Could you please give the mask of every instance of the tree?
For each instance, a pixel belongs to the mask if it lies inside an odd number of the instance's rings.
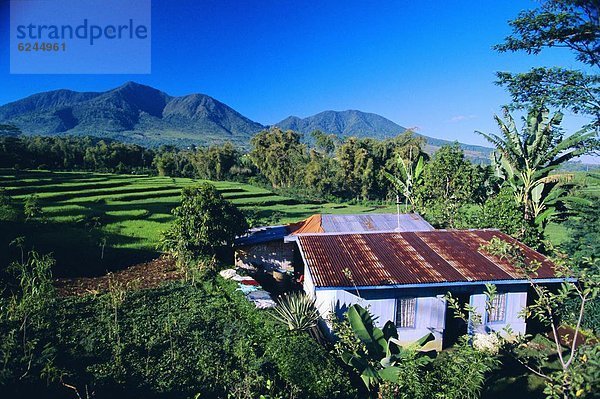
[[[570,177],[567,175],[556,175],[550,174],[566,161],[587,153],[597,147],[596,133],[583,129],[566,138],[559,127],[563,114],[557,113],[550,117],[547,109],[530,110],[520,133],[517,129],[516,124],[506,107],[504,108],[505,120],[494,116],[502,135],[479,133],[496,147],[496,157],[497,170],[513,190],[517,205],[523,206],[525,220],[538,225],[542,231],[552,216],[558,216],[560,207],[568,198],[565,190],[558,185]]]
[[[367,310],[356,304],[348,308],[347,318],[356,337],[361,343],[365,351],[346,351],[342,353],[342,360],[357,371],[366,387],[372,393],[377,392],[381,383],[385,381],[396,384],[402,383],[404,375],[402,375],[403,363],[409,364],[418,370],[431,362],[434,351],[428,353],[422,350],[425,345],[434,339],[433,334],[430,333],[419,339],[408,348],[403,348],[400,343],[396,327],[392,321],[387,321],[382,329],[375,327],[373,319]]]
[[[290,188],[296,182],[301,180],[301,169],[300,165],[304,165],[306,161],[306,148],[300,141],[300,135],[290,130],[284,132],[276,126],[269,130],[262,131],[254,136],[251,141],[252,149],[249,155],[255,165],[270,182],[274,188]]]
[[[541,238],[538,229],[523,218],[523,209],[522,205],[516,205],[515,202],[512,189],[508,186],[504,186],[497,195],[489,197],[479,209],[475,213],[474,227],[481,228],[494,228],[508,234],[529,246],[533,248],[538,248],[541,243]]]
[[[417,201],[422,211],[429,216],[434,224],[442,226],[458,227],[461,207],[466,204],[475,202],[475,194],[483,181],[478,169],[473,166],[464,156],[463,151],[455,144],[450,146],[443,146],[435,153],[431,161],[425,165],[422,178],[423,182],[417,189]]]
[[[583,192],[578,194],[583,200],[573,205],[573,217],[569,218],[564,224],[570,232],[569,238],[562,246],[566,253],[571,256],[575,262],[579,262],[586,258],[591,258],[600,254],[600,197],[591,193]],[[589,185],[600,183],[600,174],[594,173],[585,177]]]
[[[163,235],[161,242],[161,248],[176,258],[180,266],[184,268],[186,262],[190,262],[196,257],[203,254],[214,255],[218,248],[231,246],[235,237],[246,232],[248,226],[242,213],[232,204],[224,199],[214,186],[207,183],[204,183],[196,187],[187,187],[182,190],[182,200],[181,205],[173,209],[172,213],[175,219],[170,227]]]
[[[323,197],[331,196],[336,192],[339,185],[335,178],[337,164],[335,163],[334,159],[312,149],[310,150],[310,161],[305,167],[303,180],[306,187],[313,192]]]
[[[523,73],[497,72],[498,84],[506,86],[513,99],[513,106],[520,108],[536,108],[545,105],[593,116],[596,127],[600,126],[600,77],[597,73],[600,63],[600,2],[593,0],[546,0],[538,9],[523,11],[509,23],[513,30],[513,34],[507,37],[503,43],[495,46],[496,51],[505,52],[525,51],[529,54],[537,54],[548,48],[566,48],[575,54],[577,60],[592,69],[591,75],[583,71],[561,68],[532,68],[529,72]]]
[[[328,135],[319,130],[315,130],[310,133],[311,137],[314,141],[315,148],[319,151],[326,155],[331,155],[334,151],[336,147],[337,137],[333,134]]]
[[[490,254],[507,260],[521,270],[528,280],[535,297],[532,304],[525,306],[521,316],[537,319],[551,330],[552,349],[550,353],[545,352],[532,342],[531,335],[519,336],[513,341],[507,341],[506,345],[511,355],[533,373],[544,379],[546,387],[544,391],[548,398],[556,398],[595,397],[600,367],[598,361],[600,350],[597,345],[583,344],[577,345],[581,332],[587,304],[597,299],[600,294],[600,263],[598,259],[589,259],[589,265],[585,269],[579,270],[563,257],[554,258],[556,275],[565,279],[558,290],[552,290],[533,281],[540,265],[538,261],[527,263],[521,250],[517,244],[510,243],[494,237],[482,250]],[[574,297],[579,301],[579,308],[572,334],[566,338],[559,333],[560,321],[557,315],[567,302]],[[558,370],[549,362],[550,357],[556,357],[559,366]]]

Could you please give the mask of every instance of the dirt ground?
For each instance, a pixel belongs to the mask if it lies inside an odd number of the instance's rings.
[[[166,281],[176,280],[182,278],[182,273],[176,268],[174,260],[164,256],[148,262],[135,265],[123,270],[98,277],[88,278],[64,278],[55,280],[55,285],[60,296],[77,296],[100,293],[108,290],[110,280],[124,286],[134,288],[152,288],[157,286]]]

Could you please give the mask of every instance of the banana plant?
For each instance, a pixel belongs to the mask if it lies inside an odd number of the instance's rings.
[[[561,175],[551,174],[563,163],[578,156],[589,153],[598,148],[597,132],[585,129],[578,131],[565,138],[560,127],[563,115],[559,112],[550,117],[548,110],[544,108],[531,110],[525,119],[525,126],[521,132],[517,129],[515,121],[505,107],[504,119],[494,116],[502,135],[479,133],[496,147],[494,163],[498,175],[508,183],[513,190],[517,204],[523,207],[525,220],[543,223],[537,227],[543,228],[549,219],[558,213],[558,209],[555,205],[562,201],[567,192],[561,189],[560,184],[571,179],[571,175]]]
[[[398,170],[399,176],[395,176],[384,170],[384,175],[393,185],[399,194],[402,194],[405,198],[406,204],[407,209],[410,202],[411,210],[414,210],[416,201],[415,194],[415,187],[420,183],[422,174],[424,169],[424,159],[422,155],[416,160],[406,160],[398,157]]]
[[[393,322],[387,321],[382,329],[375,327],[373,319],[368,311],[359,305],[354,304],[349,308],[347,316],[355,336],[363,343],[367,351],[366,355],[348,352],[342,353],[342,360],[356,370],[369,391],[373,392],[383,380],[395,383],[399,380],[401,370],[399,364],[410,357],[412,361],[417,361],[419,365],[425,365],[433,359],[435,351],[426,352],[422,349],[426,344],[434,339],[433,334],[428,334],[406,348],[400,344],[396,327]],[[412,356],[414,351],[418,352],[416,357]]]

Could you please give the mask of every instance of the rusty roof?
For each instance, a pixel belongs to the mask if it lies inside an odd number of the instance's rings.
[[[495,230],[434,230],[418,232],[399,232],[348,234],[311,234],[298,236],[298,244],[316,287],[350,287],[353,283],[344,275],[344,269],[349,269],[356,286],[374,286],[491,281],[512,280],[522,280],[526,277],[515,267],[506,261],[480,251],[480,246],[487,243],[494,237],[513,242],[518,242],[509,236]],[[523,244],[519,243],[528,262],[535,260],[541,262],[536,279],[547,279],[556,278],[552,264],[547,258]]]
[[[322,216],[319,214],[315,214],[300,222],[294,223],[288,225],[290,235],[291,234],[317,233],[322,233],[325,231],[322,227]]]
[[[289,225],[290,229],[290,234],[323,233],[352,233],[394,231],[406,232],[435,230],[434,228],[417,213],[395,214],[382,214],[372,213],[370,214],[315,214],[303,221]]]

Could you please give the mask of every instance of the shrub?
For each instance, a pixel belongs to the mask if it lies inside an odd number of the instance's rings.
[[[311,398],[334,398],[351,397],[356,395],[356,391],[352,386],[342,365],[332,359],[323,348],[315,343],[308,335],[300,333],[283,333],[271,338],[267,343],[266,357],[275,364],[278,376],[298,392],[300,397]]]
[[[493,354],[486,350],[477,350],[470,345],[465,336],[452,349],[442,352],[433,364],[433,370],[428,374],[426,384],[431,398],[460,399],[473,399],[478,398],[486,380],[486,376],[500,363]]]
[[[182,282],[173,282],[156,289],[129,291],[115,289],[107,294],[74,298],[58,298],[53,315],[53,322],[46,335],[36,332],[39,345],[57,349],[49,353],[54,359],[53,368],[61,370],[62,381],[77,388],[83,395],[86,387],[98,397],[154,397],[187,398],[198,394],[202,397],[219,398],[257,398],[261,395],[312,398],[326,397],[337,398],[356,397],[348,375],[329,353],[304,333],[291,333],[276,324],[266,312],[257,310],[240,294],[235,292],[236,284],[218,279],[205,279],[194,285]],[[10,393],[24,388],[16,377],[6,387]],[[44,386],[30,396],[49,397],[50,390]],[[4,335],[6,325],[0,324]]]
[[[523,217],[523,209],[516,204],[512,189],[508,186],[501,189],[498,195],[488,198],[481,208],[479,208],[474,217],[473,227],[482,228],[496,228],[513,237],[534,248],[539,248],[543,236],[533,224],[527,222]]]

